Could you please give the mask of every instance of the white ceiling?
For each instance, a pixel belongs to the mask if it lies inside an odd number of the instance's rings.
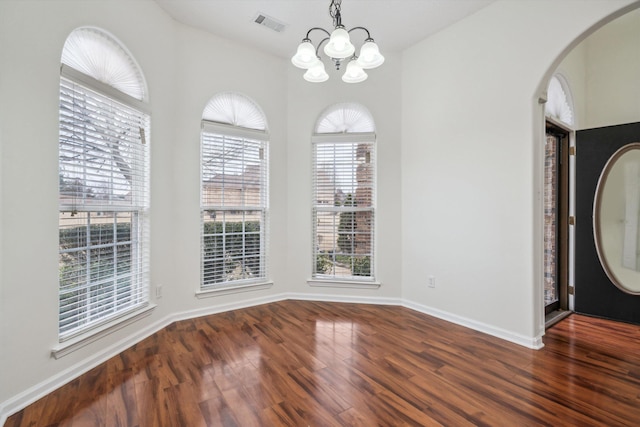
[[[331,31],[332,20],[328,13],[330,0],[155,0],[159,5],[179,22],[258,48],[284,58],[291,57],[308,30],[313,27],[321,27]],[[343,0],[341,8],[343,25],[348,29],[357,26],[364,26],[369,30],[382,52],[400,51],[477,11],[496,0]],[[259,12],[287,24],[283,32],[279,33],[253,22]],[[364,39],[364,31],[352,32],[352,39],[357,47]],[[321,33],[315,32],[311,37],[315,44],[321,40]]]

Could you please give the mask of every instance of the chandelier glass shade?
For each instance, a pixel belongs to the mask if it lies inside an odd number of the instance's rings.
[[[307,70],[303,76],[304,79],[310,82],[323,82],[328,80],[329,76],[325,70],[324,64],[319,59],[315,58],[315,63],[310,67]]]
[[[347,83],[357,83],[366,80],[368,76],[364,70],[357,62],[352,60],[348,64],[345,72],[342,78],[343,81]]]
[[[292,59],[292,63],[297,67],[305,69],[308,69],[315,64],[318,59],[316,54],[316,50],[310,41],[304,41],[299,45],[296,53]]]
[[[384,61],[384,57],[380,53],[377,44],[372,41],[368,41],[361,47],[360,54],[357,60],[358,65],[359,65],[364,69],[370,69],[375,68],[381,65]]]
[[[324,45],[323,52],[335,65],[336,70],[340,70],[341,65],[346,61],[348,61],[342,80],[348,83],[357,83],[366,80],[368,76],[364,70],[375,68],[383,64],[385,56],[381,55],[377,45],[366,28],[362,27],[355,27],[349,30],[345,29],[341,21],[341,0],[332,0],[328,11],[333,20],[334,30],[330,32],[322,28],[316,27],[311,28],[298,47],[296,53],[291,59],[292,65],[307,70],[303,76],[309,82],[325,82],[329,77],[325,70],[324,64],[319,54],[320,48]],[[355,54],[356,48],[351,41],[350,33],[357,30],[366,32],[366,38],[357,57]],[[309,36],[314,31],[322,32],[326,36],[315,47]]]
[[[324,48],[324,53],[328,56],[332,58],[344,59],[352,56],[355,51],[355,46],[350,41],[349,33],[342,27],[337,27],[331,34],[329,41]]]

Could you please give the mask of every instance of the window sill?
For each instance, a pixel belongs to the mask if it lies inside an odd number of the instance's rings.
[[[314,287],[344,288],[371,289],[377,289],[381,286],[381,282],[371,281],[343,280],[319,279],[308,279],[307,282],[309,286]]]
[[[93,329],[85,333],[67,340],[57,345],[51,350],[51,354],[55,359],[59,359],[81,348],[106,336],[149,315],[156,308],[156,304],[148,304],[147,306],[132,312],[124,316],[115,319],[103,325]]]
[[[266,289],[270,288],[274,285],[272,281],[265,282],[261,282],[237,285],[230,285],[222,287],[203,290],[196,291],[196,297],[200,299],[205,298],[220,296],[244,292]]]

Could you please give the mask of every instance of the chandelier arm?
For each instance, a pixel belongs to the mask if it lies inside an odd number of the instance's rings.
[[[304,40],[305,41],[309,40],[310,42],[309,36],[312,31],[317,30],[324,32],[326,35],[330,37],[331,34],[326,30],[323,28],[318,27],[314,27],[310,29],[309,29]]]
[[[373,41],[373,39],[371,38],[369,30],[364,27],[358,26],[359,27],[354,27],[347,31],[350,33],[355,30],[364,30],[367,34],[367,39],[364,41]]]

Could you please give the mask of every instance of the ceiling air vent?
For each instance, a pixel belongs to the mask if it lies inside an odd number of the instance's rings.
[[[286,28],[286,24],[273,18],[262,13],[258,13],[253,21],[258,24],[266,27],[274,31],[278,32],[282,32]]]

